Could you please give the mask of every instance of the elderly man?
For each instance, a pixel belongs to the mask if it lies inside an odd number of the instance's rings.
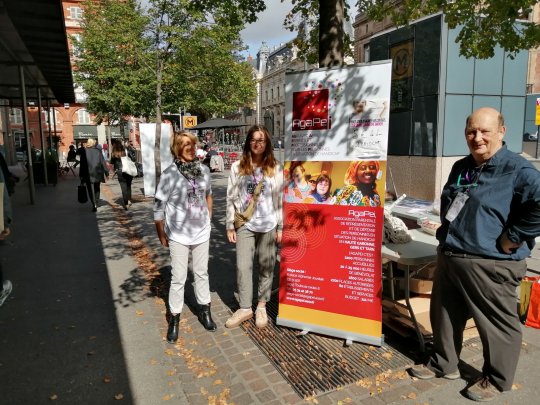
[[[484,362],[481,379],[471,382],[465,391],[467,397],[476,401],[490,401],[501,392],[511,389],[519,357],[522,335],[517,309],[516,289],[526,272],[526,260],[534,244],[535,237],[540,236],[540,174],[527,160],[508,150],[503,140],[506,131],[502,115],[494,108],[480,108],[472,113],[466,120],[465,137],[471,154],[454,164],[441,195],[441,225],[436,235],[439,242],[437,271],[435,276],[430,311],[434,340],[434,350],[427,365],[414,366],[409,373],[420,379],[440,378],[459,379],[458,363],[463,341],[463,333],[467,318],[474,318],[482,343]]]

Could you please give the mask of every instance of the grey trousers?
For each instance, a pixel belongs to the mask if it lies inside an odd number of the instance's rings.
[[[256,252],[258,256],[258,268],[259,272],[258,291],[258,300],[262,302],[268,302],[271,296],[271,292],[276,256],[275,229],[265,233],[259,233],[253,232],[242,226],[236,232],[237,237],[236,246],[237,276],[237,282],[239,297],[239,303],[241,308],[251,308],[253,300],[253,267]]]
[[[520,261],[464,258],[449,256],[439,253],[435,275],[430,308],[430,318],[433,330],[434,344],[434,352],[427,367],[439,374],[447,374],[457,370],[463,339],[463,333],[467,320],[472,317],[476,325],[482,343],[484,360],[483,375],[487,377],[502,391],[511,389],[517,366],[521,347],[522,333],[517,311],[517,298],[516,289],[521,279],[525,275],[527,266],[525,260]]]
[[[193,268],[194,278],[194,289],[197,303],[201,305],[205,305],[211,302],[208,271],[209,247],[209,241],[196,245],[188,246],[169,240],[169,245],[172,270],[172,274],[168,301],[171,314],[177,314],[181,313],[184,302],[184,290],[188,269],[189,252],[192,251]]]

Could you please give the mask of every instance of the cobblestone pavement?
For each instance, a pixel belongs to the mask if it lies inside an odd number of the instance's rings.
[[[213,333],[205,331],[196,318],[193,292],[187,288],[179,341],[174,346],[165,342],[166,289],[170,270],[168,251],[158,244],[152,218],[152,199],[142,196],[142,179],[136,179],[133,186],[134,204],[127,212],[119,206],[120,190],[115,179],[103,186],[102,199],[97,215],[90,212],[90,206],[76,204],[76,178],[62,178],[56,187],[37,186],[38,202],[33,206],[28,205],[26,191],[20,186],[16,198],[14,237],[7,249],[1,249],[6,276],[14,282],[14,294],[0,310],[0,334],[2,341],[0,361],[0,380],[7,383],[7,404],[60,402],[69,403],[116,403],[158,404],[162,402],[184,404],[294,404],[307,403],[330,404],[379,404],[402,403],[458,404],[472,403],[459,393],[465,386],[465,380],[450,381],[442,379],[423,381],[412,379],[402,370],[384,370],[375,378],[362,380],[317,397],[301,398],[242,329],[225,329],[224,324],[235,305],[234,247],[225,240],[224,219],[227,172],[212,174],[215,204],[212,230],[209,267],[212,295],[212,313],[219,329]],[[48,308],[43,303],[48,296],[56,298],[58,288],[64,291],[78,290],[68,302],[81,319],[81,325],[100,325],[104,328],[94,340],[92,330],[84,331],[80,340],[101,341],[100,349],[91,354],[86,347],[80,352],[74,348],[74,338],[68,334],[58,341],[51,332],[51,325],[64,323],[53,318],[45,325],[33,329],[41,337],[34,341],[38,348],[28,349],[20,338]],[[498,397],[493,403],[534,403],[540,360],[539,331],[525,327],[525,338],[515,391]],[[42,286],[40,295],[31,289],[33,273],[39,271],[46,249],[52,249],[45,236],[39,238],[43,243],[37,246],[31,243],[34,234],[43,234],[54,240],[55,255],[45,256],[51,261],[63,265],[41,266],[49,270],[50,285]],[[474,375],[481,367],[481,344],[476,343],[465,347],[462,355],[464,376]],[[64,356],[62,360],[45,363],[36,360],[51,344],[62,348],[50,355]],[[14,388],[17,381],[32,382],[32,390]],[[20,364],[20,352],[29,350],[28,364]],[[39,219],[49,218],[49,230],[40,228]],[[404,342],[414,358],[414,341]],[[78,237],[84,227],[91,229],[97,225],[96,229]],[[52,231],[53,225],[59,230],[71,227],[72,232]],[[112,382],[107,382],[106,369],[113,375]],[[28,310],[28,297],[33,297],[32,309]],[[83,364],[73,368],[68,367],[74,361]],[[92,357],[101,359],[102,365],[95,364]],[[91,280],[82,276],[87,273],[95,276]],[[108,283],[107,297],[102,297]],[[76,318],[72,313],[63,316]]]

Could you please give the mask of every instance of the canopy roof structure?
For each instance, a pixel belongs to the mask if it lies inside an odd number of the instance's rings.
[[[248,125],[238,122],[222,118],[213,118],[191,128],[189,129],[197,129],[195,130],[209,129],[228,128],[245,126]]]
[[[0,99],[8,99],[12,105],[20,104],[22,99],[20,75],[22,69],[24,76],[26,99],[37,99],[39,89],[42,100],[50,100],[54,103],[74,103],[75,99],[68,45],[61,0],[0,0]]]

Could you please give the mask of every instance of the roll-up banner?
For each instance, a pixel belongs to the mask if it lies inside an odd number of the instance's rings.
[[[286,95],[284,185],[284,228],[281,253],[278,324],[294,328],[376,345],[382,345],[382,303],[381,247],[382,241],[391,79],[391,60],[374,63],[306,72],[293,72],[286,75]]]

